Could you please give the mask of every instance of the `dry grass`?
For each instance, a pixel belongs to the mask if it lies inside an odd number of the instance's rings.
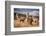
[[[33,17],[32,19],[32,17],[28,17],[27,19],[27,17],[19,16],[19,19],[18,16],[16,16],[18,17],[14,16],[15,20],[14,18],[14,27],[35,27],[39,25],[39,20],[38,19]]]

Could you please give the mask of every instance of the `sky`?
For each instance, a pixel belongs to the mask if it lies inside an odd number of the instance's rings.
[[[14,8],[14,13],[17,13],[26,14],[28,11],[29,15],[39,15],[39,9],[35,9],[23,8]]]
[[[14,11],[23,12],[28,12],[35,11],[39,11],[39,9],[35,9],[23,8],[14,8]]]

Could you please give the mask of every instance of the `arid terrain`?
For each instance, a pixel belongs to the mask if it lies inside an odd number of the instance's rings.
[[[14,27],[35,27],[39,25],[39,16],[34,16],[27,14],[28,15],[22,14],[15,14],[14,17]]]

